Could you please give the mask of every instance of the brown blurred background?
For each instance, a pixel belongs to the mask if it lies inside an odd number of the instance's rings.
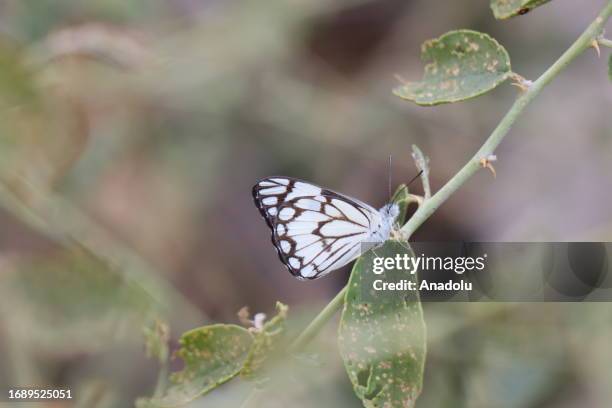
[[[236,311],[246,304],[253,311],[272,312],[276,299],[288,304],[297,329],[311,318],[346,282],[348,269],[314,282],[295,281],[277,259],[266,227],[252,203],[250,189],[258,178],[273,175],[295,176],[358,198],[380,208],[387,200],[388,154],[393,153],[393,182],[406,182],[417,173],[409,154],[415,143],[431,158],[432,188],[440,188],[480,146],[515,99],[518,90],[508,85],[469,102],[423,109],[392,96],[396,73],[408,79],[421,78],[420,43],[452,29],[469,28],[489,33],[509,50],[514,71],[533,80],[575,40],[605,2],[558,0],[523,17],[501,22],[494,20],[487,1],[245,1],[185,0],[119,1],[0,0],[0,285],[3,295],[0,319],[0,386],[35,383],[68,384],[83,395],[93,392],[97,406],[130,406],[135,397],[150,393],[155,383],[156,365],[144,358],[139,324],[150,300],[145,293],[150,280],[168,300],[174,341],[183,330],[211,321],[236,322]],[[612,89],[607,79],[605,59],[590,51],[578,59],[529,107],[498,150],[497,178],[482,170],[462,188],[415,234],[415,240],[563,241],[568,240],[609,240],[612,235]],[[612,319],[607,305],[444,305],[425,305],[431,339],[422,407],[601,407],[610,405],[611,355],[606,339]],[[289,406],[358,406],[334,349],[334,324],[319,340],[330,357],[317,386],[305,387]],[[195,406],[237,406],[244,389],[232,384],[197,402]],[[135,256],[138,273],[124,272],[126,254]]]

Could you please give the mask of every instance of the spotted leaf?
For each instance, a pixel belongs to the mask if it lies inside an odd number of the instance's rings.
[[[450,31],[439,38],[426,41],[422,46],[421,57],[426,64],[424,75],[421,81],[404,83],[393,91],[396,96],[424,106],[430,106],[461,101],[481,95],[495,88],[509,78],[512,74],[510,60],[508,53],[496,40],[486,34],[469,30]]]
[[[243,327],[227,324],[216,324],[195,329],[183,334],[180,340],[181,347],[176,354],[183,360],[185,365],[182,371],[172,374],[171,379],[173,383],[163,396],[139,400],[138,407],[153,407],[160,408],[182,406],[233,378],[239,374],[243,367],[254,341],[253,334]]]
[[[412,250],[408,246],[407,242],[389,240],[381,247],[367,252],[358,260],[353,269],[342,315],[339,331],[339,347],[345,367],[355,392],[365,407],[377,407],[400,408],[413,407],[421,391],[425,356],[425,329],[422,310],[417,291],[375,291],[373,287],[374,281],[397,282],[404,280],[416,283],[418,279],[404,270],[388,270],[382,275],[373,274],[373,262],[375,257],[413,256]]]

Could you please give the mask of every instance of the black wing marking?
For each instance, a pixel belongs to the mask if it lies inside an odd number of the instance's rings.
[[[253,189],[253,196],[257,207],[272,231],[272,241],[282,262],[294,276],[304,279],[314,279],[342,266],[354,259],[360,252],[359,244],[368,237],[372,227],[377,224],[379,217],[378,212],[366,204],[334,192],[303,181],[284,177],[269,177],[258,182]]]

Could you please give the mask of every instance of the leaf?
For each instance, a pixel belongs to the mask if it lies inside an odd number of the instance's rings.
[[[396,219],[399,225],[403,225],[405,222],[408,207],[409,203],[409,192],[408,188],[405,184],[401,184],[394,193],[392,197],[391,202],[398,204],[400,210],[397,218]]]
[[[491,0],[490,5],[496,19],[507,19],[519,15],[523,15],[535,8],[549,2],[551,0]]]
[[[339,331],[339,342],[340,352],[347,372],[356,394],[362,401],[365,407],[413,407],[421,391],[425,357],[425,327],[422,310],[417,291],[373,291],[373,282],[378,279],[388,282],[398,282],[402,280],[417,283],[417,276],[402,270],[387,270],[384,275],[375,275],[372,269],[374,257],[414,256],[407,243],[398,241],[387,241],[382,247],[369,251],[357,261],[353,269],[342,315]]]
[[[418,82],[408,82],[394,89],[394,94],[400,98],[409,100],[423,106],[429,106],[466,100],[483,94],[493,89],[505,81],[512,74],[509,55],[503,46],[487,34],[468,30],[450,31],[439,38],[423,42],[421,56],[423,61],[427,63],[422,81]]]
[[[181,349],[176,353],[184,362],[185,366],[182,371],[172,374],[171,378],[174,384],[170,386],[164,396],[148,400],[144,399],[139,399],[139,407],[174,407],[186,404],[238,375],[243,367],[253,343],[253,335],[246,329],[237,325],[223,324],[217,324],[199,328],[186,332],[180,339]]]
[[[264,324],[261,330],[254,333],[254,341],[240,374],[244,379],[254,379],[261,376],[260,374],[270,362],[270,357],[281,354],[276,352],[285,331],[285,323],[288,307],[278,301],[276,307],[278,312],[277,315]]]
[[[277,301],[277,315],[261,326],[248,329],[235,325],[221,324],[206,326],[186,332],[180,339],[181,349],[175,354],[184,361],[185,367],[182,371],[172,374],[171,379],[174,384],[168,388],[164,396],[149,398],[139,398],[137,406],[141,408],[156,408],[182,406],[203,395],[240,374],[243,378],[251,380],[261,378],[273,356],[279,356],[280,342],[284,333],[288,307]]]

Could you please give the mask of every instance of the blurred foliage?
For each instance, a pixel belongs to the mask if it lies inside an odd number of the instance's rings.
[[[145,326],[144,330],[145,344],[147,355],[150,358],[154,358],[162,364],[166,363],[169,357],[168,343],[169,341],[169,328],[167,324],[162,322],[157,318],[151,325]]]
[[[5,312],[4,317],[13,330],[12,334],[31,349],[46,350],[59,353],[97,350],[101,347],[105,347],[124,336],[135,338],[135,334],[148,317],[151,300],[146,292],[124,280],[122,276],[94,255],[78,247],[39,259],[27,259],[15,261],[11,272],[5,271],[0,284],[1,301]]]
[[[27,69],[24,65],[23,56],[18,48],[16,44],[11,44],[7,39],[2,38],[0,44],[0,87],[2,90],[2,95],[0,107],[3,111],[11,107],[30,103],[38,97],[38,91],[36,86],[34,73]]]
[[[2,148],[0,170],[0,179],[26,200],[24,184],[29,183],[45,189],[53,187],[70,169],[78,159],[85,146],[86,139],[84,133],[86,126],[82,110],[78,106],[72,96],[62,88],[50,83],[41,73],[38,67],[30,63],[27,49],[0,37],[0,88],[2,92],[0,96],[0,144]]]

